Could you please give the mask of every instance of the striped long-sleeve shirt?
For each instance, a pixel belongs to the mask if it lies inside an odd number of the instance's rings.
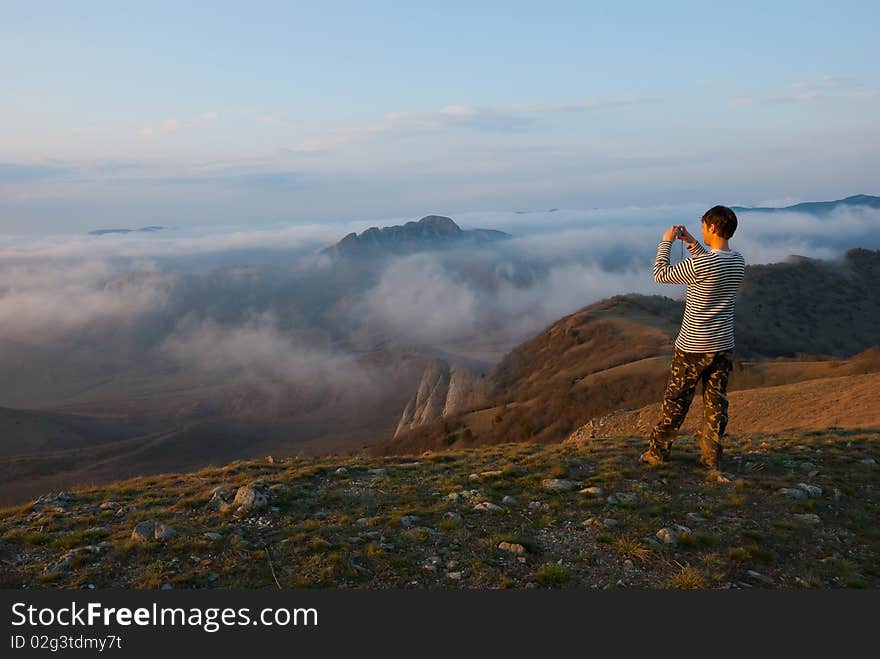
[[[687,247],[692,257],[670,266],[670,252],[672,241],[660,241],[652,274],[657,283],[687,284],[685,310],[681,328],[674,345],[684,352],[713,352],[732,349],[735,343],[734,332],[734,316],[737,290],[744,276],[745,265],[743,255],[737,251],[713,249],[707,251],[697,241]]]

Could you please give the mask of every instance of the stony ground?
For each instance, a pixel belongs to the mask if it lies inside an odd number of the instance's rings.
[[[707,482],[696,462],[697,450],[691,438],[681,439],[673,462],[653,469],[637,464],[643,439],[614,438],[548,446],[513,444],[405,458],[335,458],[250,461],[186,474],[142,478],[91,489],[45,495],[33,503],[0,512],[0,586],[11,588],[260,588],[329,587],[352,588],[859,588],[880,586],[878,483],[880,435],[874,431],[831,431],[728,437],[728,484]]]

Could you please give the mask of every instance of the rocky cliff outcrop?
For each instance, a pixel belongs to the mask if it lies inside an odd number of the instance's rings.
[[[395,437],[406,431],[429,423],[437,419],[454,414],[471,406],[477,405],[484,401],[488,387],[487,379],[484,375],[459,364],[452,364],[442,359],[435,359],[426,368],[416,393],[405,408],[395,432]]]

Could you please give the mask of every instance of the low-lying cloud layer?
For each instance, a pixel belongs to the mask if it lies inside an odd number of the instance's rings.
[[[47,262],[7,263],[0,268],[0,338],[29,343],[42,343],[64,339],[67,334],[98,324],[110,324],[129,327],[145,314],[161,310],[166,303],[174,279],[158,271],[140,271],[139,276],[129,276],[129,271],[105,261],[82,260],[77,262]]]
[[[278,383],[293,383],[306,384],[314,390],[329,388],[350,394],[377,386],[376,382],[353,356],[305,345],[280,327],[274,313],[270,311],[252,315],[244,323],[228,325],[211,318],[185,317],[157,348],[159,352],[171,357],[187,368],[194,368],[218,381],[239,382],[250,384],[272,391]]]
[[[401,223],[405,220],[230,231],[178,237],[173,233],[56,237],[24,242],[21,238],[0,241],[0,340],[53,347],[61,356],[74,341],[79,359],[90,350],[102,357],[106,336],[139,337],[118,351],[135,362],[159,354],[185,369],[216,377],[265,383],[279,381],[350,391],[372,386],[369,374],[335,342],[358,346],[363,337],[436,347],[491,341],[510,347],[563,316],[607,296],[631,292],[683,295],[684,287],[656,285],[650,276],[654,253],[662,232],[673,223],[685,223],[696,236],[704,205],[645,208],[468,213],[453,217],[462,228],[500,228],[515,236],[491,246],[425,253],[387,259],[361,278],[346,283],[335,268],[315,258],[315,252],[353,230]],[[831,260],[852,247],[879,248],[880,209],[842,207],[822,218],[803,213],[742,212],[732,246],[744,253],[748,264],[772,263],[793,254]],[[236,270],[213,271],[217,266],[252,266]],[[0,357],[0,370],[6,371],[12,362]]]

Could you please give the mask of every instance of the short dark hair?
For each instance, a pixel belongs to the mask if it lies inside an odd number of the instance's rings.
[[[725,239],[731,238],[735,232],[737,227],[737,217],[733,210],[728,207],[721,205],[716,205],[709,209],[702,217],[702,221],[706,223],[712,230],[717,235]]]

